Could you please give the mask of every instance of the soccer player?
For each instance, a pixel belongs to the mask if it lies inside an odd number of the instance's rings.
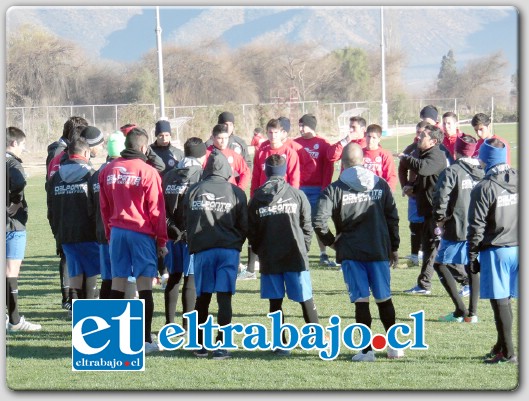
[[[455,311],[439,318],[440,321],[451,322],[467,322],[478,323],[477,308],[479,296],[479,274],[467,274],[465,267],[468,263],[468,248],[466,238],[468,223],[468,211],[471,189],[483,178],[484,173],[477,159],[472,158],[476,145],[476,141],[472,136],[464,135],[457,137],[455,145],[455,163],[445,169],[440,175],[435,188],[433,200],[433,216],[437,225],[443,232],[434,265],[436,271],[442,284],[455,306]],[[468,281],[470,289],[470,303],[468,311],[458,291],[457,282],[465,285]]]
[[[326,188],[320,198],[314,224],[315,232],[325,245],[335,247],[351,302],[355,304],[355,322],[371,327],[372,319],[369,307],[370,292],[372,293],[378,308],[380,319],[386,331],[395,324],[395,309],[391,298],[390,277],[390,265],[396,266],[398,260],[399,236],[398,213],[391,189],[385,181],[363,166],[363,150],[357,143],[350,143],[343,149],[342,162],[344,169],[337,180]],[[374,352],[370,345],[353,357],[352,361],[371,362],[375,360]],[[388,347],[387,356],[389,359],[404,357],[403,351]],[[336,229],[336,237],[330,230],[328,222],[331,217]]]
[[[365,118],[358,116],[351,116],[349,124],[349,131],[348,135],[341,140],[334,144],[329,147],[327,153],[328,159],[333,163],[341,159],[343,148],[349,143],[355,143],[359,144],[363,149],[367,144],[365,136],[366,128],[367,124]]]
[[[145,353],[159,351],[158,345],[151,337],[151,329],[154,306],[152,290],[152,280],[157,274],[157,257],[164,257],[168,252],[166,247],[167,237],[166,215],[160,175],[155,169],[147,164],[148,136],[145,130],[135,127],[129,131],[125,141],[125,148],[120,157],[110,162],[99,174],[101,214],[110,251],[112,275],[111,299],[123,299],[129,276],[135,276],[139,297],[145,301]]]
[[[465,134],[459,130],[459,125],[456,113],[450,112],[445,112],[442,117],[442,124],[444,132],[444,136],[443,145],[449,152],[451,157],[455,160],[455,146],[457,138]]]
[[[413,187],[413,193],[416,197],[417,207],[419,215],[424,217],[423,231],[421,237],[421,245],[423,253],[422,267],[415,286],[405,292],[410,294],[427,295],[431,294],[431,279],[434,273],[433,264],[438,246],[439,240],[434,232],[436,225],[432,213],[432,206],[433,194],[438,178],[441,173],[447,166],[446,154],[440,148],[444,136],[442,132],[438,127],[431,125],[427,125],[421,135],[417,145],[420,153],[418,157],[403,153],[398,154],[402,163],[403,159],[408,165],[410,170],[417,174],[417,178]]]
[[[420,119],[442,130],[443,130],[443,123],[438,121],[438,110],[436,106],[432,105],[427,105],[421,109],[420,114]],[[445,147],[444,143],[439,144],[439,148],[445,153],[447,160],[448,166],[454,162],[454,158],[452,154],[449,149]],[[445,142],[445,136],[442,141]]]
[[[518,173],[507,164],[507,146],[497,138],[489,138],[484,141],[479,151],[479,161],[485,169],[485,178],[472,189],[469,211],[469,224],[467,234],[470,268],[473,274],[480,272],[480,298],[489,299],[493,310],[497,334],[497,342],[486,356],[484,362],[489,364],[518,363],[512,337],[513,315],[511,305],[511,298],[518,298],[518,272],[519,268],[518,251],[518,222],[519,218],[518,199]]]
[[[184,199],[184,214],[186,218],[186,229],[189,251],[194,257],[194,266],[196,293],[197,294],[196,307],[198,314],[198,325],[207,321],[212,294],[217,293],[218,310],[217,321],[220,326],[232,323],[232,304],[231,300],[236,288],[236,279],[241,249],[246,238],[248,229],[247,201],[245,193],[238,187],[228,181],[232,171],[227,159],[219,150],[214,149],[207,159],[203,174],[203,179],[188,190]],[[219,348],[213,352],[213,359],[225,359],[231,356],[226,349]],[[194,354],[198,357],[208,357],[208,350],[203,348]],[[203,331],[198,329],[198,343],[204,346]],[[220,330],[215,341],[223,342],[223,334]]]
[[[94,220],[95,218],[97,241],[99,245],[99,256],[102,282],[99,295],[99,299],[110,299],[112,280],[109,246],[105,233],[105,229],[100,210],[100,203],[99,194],[100,190],[99,179],[99,175],[109,162],[119,157],[121,152],[125,149],[125,138],[120,131],[117,131],[110,135],[107,142],[107,160],[92,176],[89,181],[88,190],[88,210]]]
[[[250,145],[254,147],[255,150],[260,147],[261,144],[267,140],[264,138],[262,133],[263,131],[261,127],[256,127],[253,132],[253,136]]]
[[[299,131],[302,136],[293,140],[302,146],[308,154],[312,157],[316,164],[315,170],[312,172],[307,171],[302,168],[300,170],[300,188],[308,198],[311,208],[311,215],[313,219],[316,212],[318,199],[322,191],[331,183],[334,170],[334,163],[328,159],[327,154],[330,143],[325,139],[316,135],[317,120],[315,116],[311,114],[305,114],[299,120]],[[336,262],[330,259],[326,251],[326,246],[317,238],[318,244],[320,251],[320,266],[332,268],[337,267]]]
[[[243,157],[238,153],[229,147],[230,135],[228,131],[228,126],[225,124],[216,124],[212,130],[212,145],[208,146],[205,161],[214,148],[215,148],[222,152],[226,157],[232,169],[232,174],[229,181],[230,182],[236,185],[244,191],[247,187],[251,179],[251,171]]]
[[[185,157],[179,162],[178,166],[168,171],[162,179],[162,187],[164,194],[169,241],[167,246],[168,252],[165,258],[165,264],[168,268],[169,275],[164,294],[166,324],[174,323],[180,284],[183,275],[182,301],[183,313],[192,311],[195,307],[196,297],[194,280],[193,257],[189,252],[185,227],[185,218],[183,212],[183,199],[190,186],[198,182],[202,175],[202,166],[204,162],[206,153],[206,146],[200,138],[191,137],[184,143],[184,151]],[[184,319],[182,327],[187,331],[187,319]]]
[[[19,316],[18,301],[18,278],[25,253],[26,241],[26,224],[28,217],[28,206],[23,192],[26,185],[26,175],[20,157],[25,147],[26,136],[23,131],[15,127],[7,127],[6,132],[6,305],[7,309],[6,320],[6,330],[11,331],[37,331],[42,329],[41,325],[27,321],[24,316]]]
[[[150,146],[149,146],[146,153],[147,160],[147,164],[148,164],[154,168],[161,174],[164,172],[166,167],[164,162],[161,157],[156,154]],[[128,123],[120,127],[120,130],[123,134],[126,137],[131,130],[138,127],[137,125],[132,123]]]
[[[474,157],[478,157],[480,148],[484,141],[487,139],[493,138],[498,139],[503,142],[506,148],[507,156],[506,160],[509,165],[510,161],[510,147],[507,141],[492,132],[492,124],[491,120],[489,116],[483,113],[478,113],[471,119],[471,124],[476,134],[479,138],[477,143],[476,150]]]
[[[269,300],[269,313],[281,310],[286,288],[287,297],[293,301],[300,303],[305,323],[319,323],[316,307],[313,300],[312,287],[309,270],[308,254],[312,235],[312,229],[310,211],[310,205],[304,193],[285,182],[286,162],[281,156],[274,154],[266,158],[265,171],[268,181],[254,192],[248,207],[248,238],[254,252],[258,255],[260,260],[261,298]],[[278,349],[273,351],[277,355],[288,355],[291,351]],[[282,341],[286,342],[285,336]]]
[[[398,174],[399,180],[402,190],[402,196],[408,196],[408,217],[410,233],[411,254],[405,257],[410,260],[412,264],[418,266],[421,259],[422,261],[421,238],[424,221],[424,217],[418,214],[416,199],[413,193],[413,186],[417,177],[415,173],[410,170],[406,160],[401,159],[398,168]],[[419,152],[417,146],[421,133],[428,124],[426,121],[420,121],[416,126],[416,135],[412,144],[407,146],[402,153],[411,155],[418,158]]]
[[[95,215],[89,213],[88,206],[88,183],[91,177],[95,172],[90,163],[90,147],[88,141],[85,137],[79,137],[72,140],[68,146],[68,160],[62,164],[57,172],[53,175],[48,183],[47,201],[48,205],[48,218],[57,243],[61,245],[67,262],[70,286],[70,296],[72,300],[79,299],[90,299],[95,298],[95,283],[100,272],[99,253],[99,247],[96,241]],[[83,289],[83,280],[86,276],[87,284]]]
[[[184,155],[183,151],[171,145],[171,126],[169,120],[158,120],[155,125],[155,133],[156,139],[154,143],[150,145],[151,150],[160,157],[165,165],[165,169],[161,173],[162,176],[168,171],[176,166],[179,161],[183,159]]]
[[[395,191],[397,182],[397,174],[395,165],[392,154],[388,151],[379,146],[382,134],[382,126],[375,124],[370,124],[366,130],[366,139],[367,145],[363,148],[364,158],[364,167],[365,167],[375,173],[376,175],[385,179],[393,192]]]

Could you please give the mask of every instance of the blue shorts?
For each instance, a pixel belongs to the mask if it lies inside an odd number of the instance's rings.
[[[276,274],[261,274],[260,278],[261,282],[260,293],[262,299],[282,299],[285,295],[285,287],[286,289],[286,293],[289,299],[296,302],[303,302],[312,298],[313,297],[312,290],[311,280],[309,271],[303,271],[301,272],[288,272]]]
[[[300,189],[307,197],[311,207],[311,215],[312,219],[313,219],[317,211],[317,207],[319,198],[322,191],[322,188],[319,186],[303,186],[305,187],[300,187]]]
[[[189,255],[188,244],[183,241],[179,241],[175,243],[174,241],[168,241],[167,244],[168,253],[164,260],[165,266],[167,267],[169,274],[171,274],[183,272],[185,277],[193,274],[193,265],[194,255]]]
[[[369,297],[371,291],[375,300],[383,300],[391,297],[390,282],[390,270],[389,261],[378,261],[364,262],[360,261],[344,260],[341,265],[345,283],[348,291],[351,302],[355,303],[358,299]]]
[[[240,252],[235,249],[214,248],[203,251],[194,254],[194,266],[195,284],[197,297],[204,293],[229,292],[234,295],[236,286],[236,278],[239,264]]]
[[[464,265],[468,264],[468,245],[467,241],[452,241],[441,239],[437,255],[436,254],[435,262],[443,264],[460,264]]]
[[[6,233],[6,259],[13,260],[23,260],[25,255],[26,241],[27,238],[26,231],[11,231]]]
[[[518,256],[519,246],[513,247],[493,247],[479,252],[480,270],[480,298],[485,299],[501,299],[511,297],[518,298],[518,282],[519,260]]]
[[[78,276],[84,274],[88,277],[92,277],[96,275],[100,274],[100,265],[99,246],[97,242],[92,242],[70,243],[62,244],[62,248],[65,255],[68,269],[68,273],[70,277]]]
[[[109,246],[108,244],[99,244],[99,255],[101,271],[101,280],[112,280]]]
[[[113,227],[111,232],[109,248],[111,261],[112,275],[113,278],[128,278],[130,275],[136,278],[140,277],[155,277],[158,275],[157,268],[157,249],[155,239],[148,235],[130,230]]]
[[[424,221],[424,217],[419,215],[418,212],[417,206],[416,199],[415,197],[408,197],[408,221],[411,223],[423,223]]]

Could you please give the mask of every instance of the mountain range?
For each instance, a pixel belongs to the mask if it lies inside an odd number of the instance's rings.
[[[380,36],[381,6],[284,6],[181,6],[175,7],[161,6],[159,10],[163,44],[177,44],[192,47],[204,42],[221,41],[233,49],[249,44],[270,43],[285,47],[290,43],[311,43],[317,52],[323,53],[348,46],[380,51]],[[513,7],[401,6],[383,6],[385,49],[401,49],[406,55],[407,65],[404,71],[404,79],[411,89],[434,81],[439,71],[441,59],[451,48],[454,52],[458,68],[469,61],[502,50],[509,63],[509,75],[515,73],[518,67],[518,42],[519,20],[517,10]],[[43,27],[58,36],[75,42],[92,57],[121,62],[132,62],[140,59],[143,54],[156,47],[156,12],[154,6],[138,7],[108,6],[14,6],[6,12],[7,33],[14,31],[22,24],[29,23]]]

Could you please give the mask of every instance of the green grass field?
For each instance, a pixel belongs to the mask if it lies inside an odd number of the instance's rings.
[[[402,292],[415,284],[419,268],[407,266],[404,260],[398,269],[392,270],[392,286],[398,322],[411,323],[409,314],[421,310],[426,312],[426,339],[429,349],[425,351],[407,351],[404,360],[387,360],[384,352],[378,354],[376,363],[352,363],[350,359],[353,353],[344,347],[336,360],[328,362],[321,360],[316,351],[295,350],[290,357],[279,359],[267,351],[233,351],[233,359],[222,361],[196,359],[190,351],[179,350],[146,355],[145,371],[139,373],[71,372],[71,322],[60,306],[58,259],[55,255],[55,244],[46,217],[46,204],[44,190],[44,175],[29,178],[26,194],[29,203],[28,244],[19,283],[20,310],[29,320],[42,323],[42,332],[9,334],[6,339],[7,349],[6,373],[8,387],[13,390],[279,390],[514,390],[519,382],[518,366],[486,366],[481,359],[496,341],[496,332],[489,302],[481,299],[478,311],[480,322],[476,325],[438,322],[436,318],[454,310],[451,301],[435,276],[431,296],[410,296]],[[349,301],[341,273],[319,268],[317,244],[314,239],[310,257],[314,296],[322,324],[327,326],[330,315],[337,314],[342,318],[343,326],[354,323],[354,306]],[[244,324],[261,323],[269,327],[267,316],[268,301],[259,299],[259,280],[237,282],[237,292],[233,299],[233,321]],[[410,254],[406,199],[401,197],[399,188],[396,195],[400,217],[401,257]],[[496,125],[496,132],[510,142],[512,150],[512,165],[517,166],[517,125]],[[155,308],[153,331],[157,332],[164,324],[163,293],[159,287],[154,290]],[[300,305],[285,299],[284,308],[287,322],[302,326],[303,320]],[[412,135],[398,138],[384,138],[382,144],[386,149],[401,150],[411,141]],[[373,331],[380,334],[383,330],[376,307],[372,301]],[[513,313],[518,317],[518,303],[513,301]],[[515,341],[517,345],[518,318],[515,318]],[[212,301],[212,312],[216,315],[216,306]],[[472,133],[472,128],[463,127],[465,132]],[[242,255],[243,263],[247,255],[245,249]]]

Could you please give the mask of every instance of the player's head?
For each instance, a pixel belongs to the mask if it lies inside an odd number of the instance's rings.
[[[265,173],[268,178],[275,176],[283,177],[286,175],[286,171],[287,167],[285,158],[277,154],[273,154],[268,157],[265,162]]]
[[[354,166],[363,165],[363,151],[361,146],[353,142],[348,143],[343,149],[342,156],[341,160],[343,168],[346,169]]]
[[[462,135],[456,139],[455,146],[455,151],[456,159],[467,157],[472,157],[476,151],[477,142],[475,138],[469,135]]]
[[[149,138],[147,133],[144,129],[137,127],[131,129],[128,133],[126,137],[125,144],[126,149],[138,151],[144,154],[147,152]]]
[[[369,150],[374,150],[378,149],[380,141],[382,134],[382,128],[380,125],[376,124],[371,124],[367,127],[365,136],[366,138],[366,145]]]

